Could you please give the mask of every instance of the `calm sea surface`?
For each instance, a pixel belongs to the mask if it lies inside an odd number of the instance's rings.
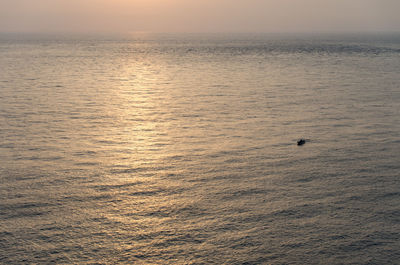
[[[0,35],[0,263],[9,264],[47,263],[74,264],[337,264],[399,264],[400,256],[400,36],[294,37],[250,35],[222,36],[193,35],[133,36],[129,38],[59,38]],[[308,139],[304,146],[296,146],[298,138]]]

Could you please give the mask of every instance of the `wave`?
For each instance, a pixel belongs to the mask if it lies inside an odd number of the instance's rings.
[[[274,44],[254,45],[211,46],[205,47],[187,47],[183,48],[183,52],[188,53],[200,53],[223,54],[237,55],[256,54],[276,54],[287,53],[291,54],[295,53],[304,54],[361,54],[376,55],[388,53],[400,54],[400,49],[398,48],[363,45],[339,44],[314,44],[306,43],[302,44],[296,43],[290,43],[288,44],[278,45]]]

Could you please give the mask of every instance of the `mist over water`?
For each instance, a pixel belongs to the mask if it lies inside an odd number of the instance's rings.
[[[1,35],[0,47],[0,263],[16,264],[33,263],[55,263],[234,264],[396,264],[400,258],[400,86],[400,36],[317,37],[292,37],[257,35],[165,35],[134,37],[123,39],[17,37]],[[301,138],[308,140],[304,146],[297,146],[296,141]]]

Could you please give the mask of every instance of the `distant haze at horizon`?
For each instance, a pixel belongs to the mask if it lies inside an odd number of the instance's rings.
[[[161,32],[307,32],[399,32],[400,26],[400,18],[397,13],[400,8],[400,0],[329,0],[325,1],[313,0],[294,1],[286,0],[254,0],[242,1],[220,0],[205,0],[201,1],[189,0],[117,0],[113,1],[99,0],[78,1],[74,0],[61,0],[57,1],[47,0],[3,0],[0,6],[0,32],[30,32],[37,33],[68,32],[114,32],[119,33],[140,31]]]

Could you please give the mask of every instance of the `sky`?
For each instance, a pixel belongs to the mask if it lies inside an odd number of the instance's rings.
[[[118,33],[131,32],[299,32],[371,32],[381,31],[400,32],[400,0],[0,0],[0,32],[114,32]]]

